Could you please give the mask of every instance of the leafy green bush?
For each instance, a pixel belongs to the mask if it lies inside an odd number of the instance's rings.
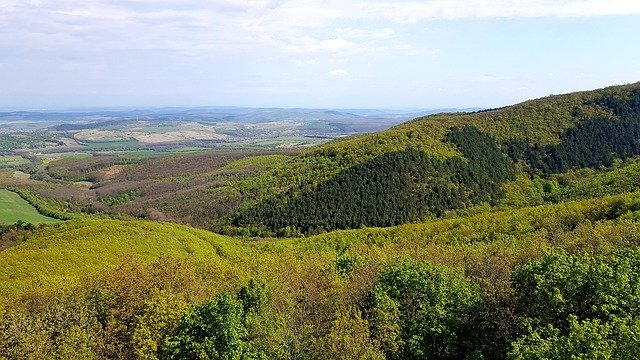
[[[372,336],[380,343],[388,359],[457,359],[481,357],[484,339],[490,338],[481,316],[482,301],[475,287],[460,276],[446,269],[426,263],[422,264],[407,261],[399,263],[380,273],[377,280],[364,301],[365,312],[370,323]]]
[[[222,293],[214,300],[196,306],[184,315],[172,335],[166,339],[161,353],[161,358],[172,359],[245,359],[251,351],[250,346],[246,341],[247,333],[244,324],[244,315],[243,304],[230,293]]]
[[[243,287],[237,295],[226,292],[221,293],[213,300],[195,306],[186,312],[171,335],[166,338],[159,358],[168,359],[214,359],[235,360],[261,359],[265,356],[255,349],[249,338],[247,323],[248,316],[259,312],[266,297],[265,286],[252,280],[248,285]]]
[[[640,347],[640,249],[626,249],[608,255],[579,257],[560,252],[549,254],[544,259],[519,267],[512,275],[517,314],[525,326],[523,333],[513,344],[510,357],[514,359],[537,359],[541,358],[556,359],[576,358],[583,359],[626,359],[636,355]]]

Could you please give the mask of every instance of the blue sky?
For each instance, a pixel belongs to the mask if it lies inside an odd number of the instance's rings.
[[[0,109],[47,109],[77,107],[148,106],[198,106],[221,105],[285,107],[387,108],[497,107],[547,95],[640,81],[640,0],[430,0],[420,1],[254,0],[240,1],[218,0],[170,0],[162,1],[136,0],[0,0]]]

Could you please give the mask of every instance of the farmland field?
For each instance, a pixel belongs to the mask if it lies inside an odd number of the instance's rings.
[[[20,156],[16,155],[8,155],[6,156],[0,156],[0,168],[3,167],[11,167],[21,165],[28,163],[29,163],[29,161]]]
[[[26,201],[17,194],[5,189],[0,189],[0,223],[12,224],[20,220],[25,222],[34,224],[58,222],[59,220],[44,216],[38,213],[38,211]]]

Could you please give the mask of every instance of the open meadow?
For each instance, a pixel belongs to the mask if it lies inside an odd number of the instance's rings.
[[[0,224],[12,224],[18,221],[35,224],[46,223],[51,223],[58,222],[59,220],[49,217],[41,215],[34,207],[16,193],[4,189],[0,189]]]

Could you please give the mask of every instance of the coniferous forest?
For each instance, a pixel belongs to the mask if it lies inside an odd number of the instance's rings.
[[[501,185],[515,176],[515,171],[511,162],[500,150],[492,138],[472,127],[451,128],[445,139],[457,147],[464,157],[456,156],[444,160],[431,158],[419,150],[411,149],[383,154],[367,162],[351,167],[314,189],[298,195],[292,194],[283,200],[275,199],[268,200],[234,219],[234,225],[245,226],[252,224],[262,224],[274,231],[290,227],[306,233],[316,233],[329,230],[356,228],[367,226],[391,226],[420,220],[433,216],[441,216],[447,211],[485,202],[493,204],[501,197]]]
[[[598,117],[587,119],[568,129],[561,134],[558,144],[542,146],[537,145],[529,146],[523,141],[507,144],[507,151],[514,159],[524,160],[536,170],[546,174],[566,172],[571,169],[588,167],[595,168],[602,166],[611,166],[614,159],[625,159],[640,154],[640,145],[637,141],[640,137],[640,114],[637,109],[640,105],[640,91],[636,90],[630,94],[629,99],[618,101],[610,96],[605,96],[593,102],[611,111],[615,116],[614,118]]]

